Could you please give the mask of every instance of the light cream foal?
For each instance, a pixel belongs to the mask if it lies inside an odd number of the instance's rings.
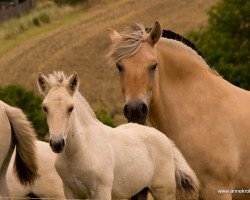
[[[148,188],[156,200],[170,200],[179,199],[197,199],[199,185],[194,173],[178,150],[170,140],[163,134],[153,128],[131,123],[114,128],[109,127],[101,123],[96,117],[90,106],[78,91],[79,79],[77,74],[74,74],[68,78],[61,72],[50,74],[48,78],[41,74],[38,77],[38,83],[40,90],[45,96],[43,103],[43,108],[46,113],[50,134],[50,146],[55,153],[58,153],[55,164],[58,173],[62,179],[66,198],[83,198],[109,200],[112,198],[116,199],[129,198],[145,188]]]

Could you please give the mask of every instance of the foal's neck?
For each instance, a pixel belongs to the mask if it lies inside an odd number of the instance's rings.
[[[79,94],[75,94],[74,101],[75,99],[74,110],[72,113],[69,129],[69,133],[67,137],[66,146],[65,152],[68,153],[73,154],[71,153],[76,152],[80,149],[84,148],[86,139],[87,136],[91,134],[89,131],[92,127],[99,127],[101,124],[97,118],[96,118],[94,113],[89,105],[85,99],[78,93]]]
[[[95,114],[87,101],[83,98],[79,92],[77,92],[74,97],[75,103],[75,110],[77,114],[78,119],[80,123],[83,128],[86,128],[90,126],[95,125],[100,123],[98,119],[96,118]]]

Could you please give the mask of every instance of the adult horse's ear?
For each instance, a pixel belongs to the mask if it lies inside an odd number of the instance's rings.
[[[44,95],[46,95],[50,88],[50,86],[48,82],[46,77],[40,72],[38,75],[37,80],[38,87],[41,94],[42,93]]]
[[[148,42],[153,46],[154,46],[154,44],[158,42],[158,41],[162,35],[162,27],[158,21],[156,21],[153,28],[152,29],[149,34],[148,38]]]
[[[79,77],[77,73],[75,71],[68,80],[68,88],[69,92],[73,95],[76,90],[78,89],[79,83]]]
[[[121,38],[121,35],[115,30],[111,28],[108,28],[110,38],[112,42],[113,43],[117,41]]]

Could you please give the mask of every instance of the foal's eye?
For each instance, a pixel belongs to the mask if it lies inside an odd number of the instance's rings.
[[[68,108],[68,113],[71,113],[73,111],[74,107],[75,106],[72,106]]]
[[[155,64],[150,67],[150,71],[154,72],[157,68],[157,63]]]
[[[124,67],[122,65],[118,63],[116,63],[116,66],[119,71],[122,72]]]
[[[48,108],[45,106],[42,107],[45,113],[49,112],[48,111]]]

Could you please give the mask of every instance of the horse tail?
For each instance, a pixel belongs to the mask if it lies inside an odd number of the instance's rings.
[[[172,144],[172,149],[175,166],[175,174],[177,189],[177,193],[176,191],[177,196],[177,200],[184,200],[182,199],[194,200],[198,199],[199,193],[199,182],[197,177],[194,172],[188,164],[183,156],[173,143]]]
[[[35,149],[35,141],[36,139],[34,130],[31,123],[28,121],[24,113],[20,109],[8,106],[6,106],[6,113],[9,119],[11,125],[13,138],[16,148],[16,155],[14,163],[14,171],[17,177],[22,185],[32,184],[39,176],[38,173],[38,169],[36,156]]]

